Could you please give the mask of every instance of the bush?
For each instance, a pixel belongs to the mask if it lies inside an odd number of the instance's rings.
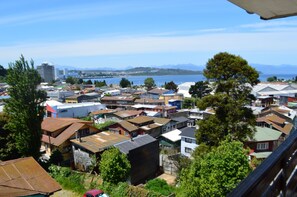
[[[99,124],[95,124],[95,127],[99,129],[100,130],[104,130],[108,128],[106,127],[110,127],[109,126],[114,124],[117,122],[111,121],[106,121],[106,122]]]
[[[154,192],[159,193],[166,196],[167,196],[174,192],[172,191],[174,190],[173,187],[168,185],[166,181],[162,179],[157,178],[149,181],[148,181],[146,185],[145,184],[145,188],[149,190],[149,191],[153,191]]]

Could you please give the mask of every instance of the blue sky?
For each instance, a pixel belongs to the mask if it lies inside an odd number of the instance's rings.
[[[103,0],[70,1],[52,0],[48,1],[34,0],[21,1],[17,0],[3,1],[0,7],[0,64],[7,68],[8,63],[18,59],[22,53],[27,59],[33,59],[37,65],[45,61],[50,62],[56,65],[71,66],[79,68],[92,68],[109,67],[120,68],[130,66],[147,66],[190,63],[204,66],[208,59],[218,52],[225,51],[241,56],[251,63],[274,65],[288,64],[297,66],[297,17],[292,17],[267,21],[260,20],[259,16],[248,14],[240,8],[227,1],[217,0],[206,1],[194,0]]]

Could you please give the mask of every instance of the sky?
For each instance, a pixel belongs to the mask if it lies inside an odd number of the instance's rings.
[[[34,59],[35,65],[39,65],[43,62],[49,62],[57,66],[71,66],[79,69],[90,68],[123,68],[127,67],[188,64],[203,65],[218,52],[227,52],[241,56],[251,64],[282,65],[297,65],[297,17],[293,17],[263,21],[258,15],[250,14],[226,0],[213,0],[209,1],[193,0],[86,0],[74,0],[70,1],[52,0],[48,1],[34,0],[21,1],[17,0],[1,1],[0,12],[0,65],[6,67],[17,59],[23,54],[26,59]]]

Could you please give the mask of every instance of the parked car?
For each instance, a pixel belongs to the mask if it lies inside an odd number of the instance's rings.
[[[83,196],[84,197],[110,197],[101,190],[97,189],[92,189],[94,190],[90,190],[86,192]]]

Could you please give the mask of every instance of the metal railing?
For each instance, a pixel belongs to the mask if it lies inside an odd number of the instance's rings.
[[[296,168],[297,160],[297,130],[294,130],[289,136],[268,158],[264,160],[262,164],[260,165],[243,180],[228,196],[231,197],[252,196],[250,197],[265,196],[296,196],[297,188],[297,172]]]

